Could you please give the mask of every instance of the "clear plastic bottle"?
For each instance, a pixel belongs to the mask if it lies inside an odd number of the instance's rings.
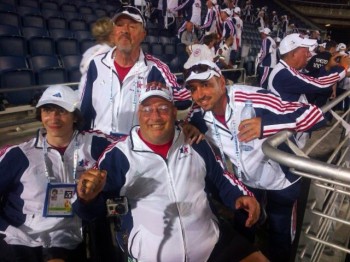
[[[245,103],[245,105],[241,112],[241,121],[248,119],[255,118],[256,116],[255,111],[253,107],[253,104],[251,100],[246,100]],[[254,140],[252,140],[248,142],[240,142],[240,147],[241,151],[249,151],[253,150],[254,146]]]

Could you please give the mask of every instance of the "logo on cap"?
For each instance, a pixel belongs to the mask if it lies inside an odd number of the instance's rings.
[[[62,98],[61,93],[57,93],[52,96],[56,97],[60,97],[61,99],[61,96]]]

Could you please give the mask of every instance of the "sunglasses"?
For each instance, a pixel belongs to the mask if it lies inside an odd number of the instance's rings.
[[[124,6],[117,10],[117,14],[125,11],[131,14],[137,15],[141,17],[144,25],[145,25],[145,20],[141,12],[138,8],[131,6]]]
[[[197,64],[199,65],[195,65],[187,69],[184,69],[183,73],[185,81],[189,77],[192,72],[196,74],[198,74],[206,72],[210,70],[212,70],[218,74],[219,77],[221,74],[217,69],[208,65],[204,64]]]

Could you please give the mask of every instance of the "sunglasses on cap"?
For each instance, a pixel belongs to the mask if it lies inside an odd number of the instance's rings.
[[[186,69],[184,69],[183,73],[185,81],[190,76],[192,72],[196,74],[198,74],[206,72],[210,70],[212,70],[218,74],[219,77],[221,74],[217,69],[208,65],[204,64],[198,64]]]
[[[141,12],[138,8],[131,6],[125,6],[121,7],[121,8],[117,10],[116,14],[121,13],[125,11],[131,14],[138,15],[142,18],[143,23],[145,26],[145,20]]]

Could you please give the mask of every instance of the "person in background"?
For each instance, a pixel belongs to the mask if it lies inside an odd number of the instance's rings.
[[[258,73],[260,85],[261,88],[267,89],[268,83],[268,78],[274,66],[276,65],[277,61],[277,47],[275,42],[271,36],[270,37],[271,30],[268,28],[264,28],[260,31],[261,39],[262,39],[261,48],[259,53],[260,55],[258,58]]]
[[[80,65],[81,78],[78,89],[81,96],[82,90],[86,81],[86,76],[88,69],[90,63],[93,58],[98,55],[106,52],[110,50],[113,46],[113,35],[114,25],[110,18],[106,17],[103,17],[98,19],[95,23],[93,23],[91,31],[92,35],[95,39],[97,44],[93,46],[88,49],[83,53],[82,58]]]
[[[194,58],[199,60],[204,59],[213,61],[217,59],[215,55],[214,47],[216,43],[216,34],[212,33],[212,34],[205,35],[203,39],[203,44],[196,44],[190,45],[186,47],[186,50],[190,57]]]
[[[80,132],[83,121],[79,108],[79,98],[77,92],[67,86],[55,85],[47,88],[43,93],[36,107],[36,115],[38,120],[42,122],[43,128],[39,129],[37,135],[29,141],[13,146],[2,148],[0,155],[0,195],[1,203],[0,226],[0,261],[33,262],[49,261],[54,262],[65,262],[86,261],[86,249],[84,245],[82,233],[82,220],[74,214],[70,204],[74,199],[76,184],[82,172],[92,167],[104,150],[113,140],[98,132]]]
[[[234,211],[243,209],[249,214],[245,224],[249,228],[259,219],[260,207],[256,200],[234,176],[222,169],[221,162],[205,140],[189,146],[181,129],[175,123],[177,111],[173,103],[172,91],[167,87],[143,88],[139,101],[138,110],[139,126],[134,126],[129,136],[114,144],[105,151],[98,164],[98,170],[89,170],[80,178],[77,189],[78,199],[72,206],[84,219],[92,219],[106,212],[106,198],[115,197],[123,197],[127,199],[128,213],[121,217],[120,244],[129,259],[140,261],[208,261],[212,262],[237,261],[248,261],[257,262],[268,260],[252,245],[235,231],[232,235],[216,216],[209,195],[218,194],[223,202]]]
[[[198,43],[198,39],[196,34],[194,30],[194,26],[192,22],[188,21],[187,23],[186,21],[186,29],[181,35],[181,43],[185,44],[187,46],[191,45],[196,44]]]
[[[313,128],[317,128],[324,124],[322,111],[317,106],[300,103],[293,103],[282,101],[280,97],[273,94],[264,89],[242,85],[226,86],[224,78],[219,68],[212,61],[188,61],[184,71],[185,84],[191,92],[194,104],[190,114],[190,122],[196,126],[205,135],[206,139],[220,151],[222,158],[228,157],[230,161],[226,163],[225,168],[229,171],[231,163],[239,180],[252,191],[266,211],[268,220],[268,258],[275,262],[288,261],[291,257],[291,249],[294,237],[293,226],[296,218],[294,212],[302,178],[290,172],[288,168],[267,158],[262,151],[262,144],[267,137],[285,129],[303,131]],[[246,215],[238,212],[235,217],[239,231],[254,241],[254,231],[242,226]],[[242,121],[240,116],[246,100],[251,100],[257,117]],[[247,142],[253,140],[253,149],[249,151],[240,150],[240,143]],[[286,145],[281,145],[282,149],[287,150]]]
[[[154,86],[168,86],[172,88],[176,105],[179,109],[184,109],[190,106],[191,102],[189,92],[178,84],[176,78],[165,64],[158,59],[148,54],[144,54],[140,46],[146,35],[146,23],[139,9],[131,6],[126,6],[111,19],[114,23],[114,37],[113,42],[115,47],[108,52],[95,57],[92,61],[89,67],[86,84],[83,90],[81,111],[85,120],[84,130],[97,129],[107,134],[111,134],[115,136],[122,136],[128,134],[132,126],[138,123],[137,114],[137,108],[139,96],[142,89]]]

